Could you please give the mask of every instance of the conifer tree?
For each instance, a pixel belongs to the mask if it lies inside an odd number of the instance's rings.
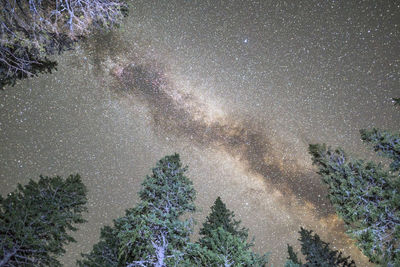
[[[167,156],[160,160],[152,171],[152,175],[146,177],[139,194],[141,201],[137,207],[126,211],[126,215],[114,221],[114,227],[107,227],[103,228],[100,241],[89,254],[81,254],[85,258],[77,263],[81,266],[167,266],[184,265],[186,261],[186,249],[189,243],[189,237],[192,232],[192,225],[191,220],[181,220],[179,217],[186,212],[192,212],[196,209],[194,205],[195,191],[191,182],[184,174],[187,169],[181,165],[179,154]]]
[[[307,230],[301,227],[300,233],[301,251],[305,257],[306,263],[303,265],[306,267],[318,267],[316,266],[325,267],[334,267],[338,266],[345,267],[355,267],[354,261],[349,261],[350,257],[343,257],[341,252],[336,251],[329,248],[329,244],[321,240],[319,236],[316,234],[313,235],[311,230]]]
[[[170,266],[264,266],[267,262],[267,255],[259,256],[250,250],[251,244],[247,243],[247,230],[243,228],[239,230],[238,222],[233,220],[234,214],[226,208],[219,198],[213,208],[213,212],[221,212],[222,217],[211,214],[203,229],[202,241],[197,243],[191,243],[189,239],[192,229],[192,220],[180,220],[180,216],[187,212],[195,211],[194,201],[195,197],[195,191],[190,180],[184,174],[187,168],[182,168],[178,154],[167,156],[159,161],[153,171],[152,175],[146,177],[139,194],[141,202],[134,208],[127,210],[125,216],[114,220],[114,227],[104,227],[101,232],[100,242],[95,245],[89,254],[82,254],[83,258],[77,265],[90,267],[99,266],[155,266],[159,267]]]
[[[384,164],[350,158],[341,148],[334,150],[324,144],[316,144],[308,146],[313,162],[319,169],[318,173],[322,176],[322,180],[328,185],[329,197],[339,216],[343,219],[347,226],[349,234],[356,239],[357,244],[370,261],[385,266],[400,266],[400,133],[393,133],[389,131],[374,128],[370,130],[360,129],[361,138],[363,142],[372,145],[375,152],[391,161],[388,169]],[[392,98],[395,106],[400,105],[400,98]]]
[[[206,220],[203,224],[203,226],[200,230],[200,235],[206,236],[210,234],[212,230],[216,230],[219,227],[221,227],[228,232],[234,235],[236,235],[246,240],[248,236],[248,229],[244,228],[239,229],[240,221],[234,219],[235,216],[233,212],[226,208],[226,206],[218,196],[211,208],[211,213],[207,216]]]
[[[120,244],[118,237],[119,231],[122,231],[118,219],[114,221],[114,227],[105,226],[101,229],[100,236],[100,241],[94,245],[92,251],[88,254],[81,253],[83,260],[77,260],[77,266],[98,267],[100,266],[115,267],[119,266],[118,251]]]
[[[348,232],[352,237],[356,239],[358,245],[363,252],[372,262],[384,265],[400,264],[400,250],[399,246],[400,228],[400,181],[398,175],[387,170],[382,165],[369,161],[358,160],[348,157],[342,149],[333,150],[325,145],[310,145],[310,151],[313,161],[319,168],[319,173],[322,177],[323,181],[328,185],[329,194],[328,196],[338,214],[348,226]]]
[[[234,213],[226,208],[226,206],[219,197],[218,197],[211,208],[211,212],[199,233],[203,236],[198,240],[198,246],[192,247],[192,258],[196,265],[207,266],[264,266],[268,263],[268,258],[267,254],[261,256],[251,251],[252,243],[247,243],[248,229],[244,228],[239,229],[240,221],[234,220]]]
[[[329,248],[329,244],[321,240],[319,236],[316,234],[313,235],[311,230],[307,230],[301,227],[300,233],[301,251],[305,257],[306,263],[304,264],[299,260],[296,253],[294,252],[292,247],[288,244],[288,255],[289,253],[288,262],[284,265],[287,267],[349,267],[354,267],[356,266],[353,260],[350,260],[350,257],[343,257],[341,252]]]
[[[212,229],[207,236],[203,237],[201,242],[195,244],[191,244],[187,250],[190,260],[188,266],[213,266],[217,267],[228,266],[244,266],[248,267],[253,266],[265,266],[268,262],[268,255],[266,254],[261,256],[255,253],[250,249],[253,245],[246,242],[246,240],[239,236],[231,233],[224,229],[224,228],[220,226],[216,229]]]
[[[56,68],[56,62],[47,59],[47,57],[71,48],[76,41],[85,37],[97,29],[109,30],[114,26],[120,24],[123,16],[127,14],[127,6],[125,0],[92,0],[88,1],[74,0],[61,0],[57,1],[47,0],[31,0],[27,1],[15,0],[0,0],[0,89],[7,85],[13,85],[17,79],[34,76],[41,72],[50,72]]]
[[[298,258],[297,253],[294,252],[293,247],[288,244],[287,246],[288,252],[288,260],[292,262],[291,263],[295,264],[302,265],[302,263]]]
[[[62,247],[67,243],[75,241],[67,231],[76,231],[74,224],[81,223],[85,221],[81,215],[86,209],[85,205],[87,201],[86,196],[87,191],[79,175],[71,175],[65,180],[58,176],[53,178],[41,176],[38,182],[31,180],[27,185],[23,186],[19,184],[16,190],[10,194],[5,198],[0,197],[0,266],[61,266],[56,256],[62,255],[65,251]]]
[[[391,133],[390,131],[377,129],[378,128],[374,128],[370,130],[364,129],[360,130],[361,139],[366,143],[372,145],[375,152],[378,152],[378,155],[388,158],[392,161],[389,167],[392,172],[398,172],[400,169],[400,133]]]

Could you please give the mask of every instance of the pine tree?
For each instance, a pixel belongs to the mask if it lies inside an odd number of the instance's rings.
[[[104,226],[101,230],[100,237],[100,241],[94,245],[92,251],[88,254],[80,254],[85,258],[77,261],[77,266],[97,267],[101,266],[108,267],[115,267],[119,266],[118,253],[120,242],[118,238],[118,234],[121,229],[120,225],[118,224],[118,220],[114,220],[114,227]]]
[[[247,243],[242,237],[233,234],[220,226],[216,229],[212,229],[207,236],[203,237],[201,243],[193,244],[187,249],[191,264],[187,266],[213,266],[217,267],[228,266],[265,266],[268,262],[268,255],[266,254],[261,256],[255,253],[251,250],[252,244]]]
[[[292,262],[294,264],[302,265],[302,263],[298,258],[297,253],[294,252],[293,247],[288,244],[287,246],[288,252],[288,260]]]
[[[50,72],[56,67],[56,62],[49,60],[45,57],[70,49],[76,41],[85,37],[97,29],[109,30],[114,26],[120,24],[123,17],[127,15],[127,6],[124,0],[92,0],[88,1],[72,0],[65,1],[35,0],[24,1],[18,0],[0,0],[0,90],[6,85],[14,85],[16,80],[37,75],[41,72]]]
[[[66,232],[78,230],[72,225],[85,222],[81,214],[86,210],[85,205],[87,201],[86,196],[87,191],[79,175],[71,175],[65,180],[58,176],[52,178],[40,176],[38,183],[32,180],[25,186],[18,185],[17,189],[5,198],[0,197],[0,266],[61,266],[56,257],[61,255],[66,251],[62,248],[67,243],[76,241]]]
[[[378,155],[385,157],[391,160],[390,169],[392,172],[396,172],[400,170],[400,134],[392,133],[389,131],[373,128],[372,130],[368,130],[364,129],[360,130],[361,138],[365,143],[372,145],[375,152],[378,152]]]
[[[264,266],[268,261],[267,254],[260,256],[250,250],[254,243],[247,243],[248,229],[244,228],[239,229],[240,221],[234,220],[234,213],[226,208],[226,206],[219,197],[218,197],[211,208],[211,212],[199,233],[203,236],[199,240],[197,249],[193,249],[192,255],[196,265],[209,266]]]
[[[348,226],[348,233],[356,239],[358,245],[363,252],[372,262],[384,265],[396,264],[400,265],[400,250],[399,246],[400,228],[400,181],[397,175],[388,171],[381,165],[370,161],[356,160],[348,157],[342,149],[333,150],[325,145],[310,145],[309,150],[312,157],[313,163],[319,167],[318,173],[322,176],[322,180],[328,185],[329,197],[338,214]]]
[[[126,215],[114,221],[114,227],[103,228],[100,242],[95,245],[91,253],[81,255],[85,258],[77,263],[81,266],[173,266],[177,264],[184,265],[187,247],[189,243],[189,237],[192,232],[192,220],[182,220],[178,218],[185,213],[195,211],[194,201],[195,197],[195,191],[190,180],[184,174],[187,169],[182,167],[179,156],[175,154],[161,159],[152,171],[152,175],[146,177],[139,194],[141,201],[137,207],[126,211]]]
[[[139,193],[140,201],[137,207],[127,210],[125,216],[114,220],[114,227],[104,227],[101,233],[100,242],[95,245],[89,254],[82,254],[83,258],[77,265],[90,267],[99,266],[155,266],[159,267],[170,266],[264,266],[267,262],[267,255],[259,256],[250,250],[251,244],[247,243],[247,229],[239,229],[239,222],[233,220],[234,214],[226,208],[219,198],[213,208],[214,213],[221,212],[222,217],[211,214],[203,229],[202,241],[197,243],[191,243],[189,239],[192,229],[192,221],[179,219],[183,214],[195,211],[194,201],[195,197],[195,191],[190,180],[184,174],[187,169],[181,166],[179,155],[175,154],[161,159],[156,165],[151,176],[147,176]]]
[[[312,230],[307,230],[301,227],[300,233],[301,251],[305,257],[306,263],[301,266],[308,267],[355,267],[354,261],[349,261],[350,257],[343,257],[341,252],[336,251],[329,248],[329,244],[321,240],[317,234],[312,235]]]
[[[38,58],[31,50],[25,49],[18,49],[17,43],[10,47],[0,47],[0,54],[6,55],[10,57],[13,56],[17,57],[19,60],[12,67],[4,60],[0,61],[0,89],[4,89],[5,86],[9,85],[14,86],[17,80],[29,77],[37,76],[41,73],[52,73],[52,71],[57,70],[57,62],[49,60],[47,57],[42,58]]]
[[[348,233],[356,240],[359,247],[371,262],[380,264],[384,266],[400,266],[400,163],[400,134],[374,128],[372,130],[360,129],[361,138],[363,142],[372,145],[377,154],[392,160],[388,170],[380,163],[354,159],[346,155],[342,149],[333,150],[325,145],[315,144],[309,146],[309,151],[312,157],[313,164],[317,165],[319,169],[318,173],[322,176],[323,181],[328,185],[329,197],[340,217],[342,217],[348,228]],[[400,104],[400,98],[392,98],[396,106]]]
[[[295,253],[292,246],[288,245],[288,260],[285,265],[285,267],[350,267],[354,267],[356,266],[353,260],[350,260],[350,257],[343,257],[341,252],[329,248],[329,244],[321,240],[319,236],[316,234],[313,235],[311,230],[307,230],[301,227],[300,233],[301,251],[305,257],[306,262],[304,265],[298,258],[297,253]]]
[[[203,226],[200,230],[200,235],[205,236],[210,235],[211,231],[215,230],[219,227],[221,227],[228,232],[234,235],[236,235],[246,240],[248,236],[248,229],[244,228],[239,229],[240,221],[235,220],[234,217],[235,216],[233,212],[226,208],[226,206],[218,196],[211,208],[211,213],[207,216],[206,221]]]

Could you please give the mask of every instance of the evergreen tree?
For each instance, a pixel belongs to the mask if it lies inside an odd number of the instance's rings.
[[[114,227],[104,226],[101,230],[100,237],[100,241],[94,245],[92,251],[88,254],[80,254],[85,258],[77,261],[77,266],[98,267],[115,267],[119,266],[118,254],[118,250],[120,245],[120,240],[119,242],[118,235],[119,231],[122,231],[121,227],[118,223],[118,220],[114,220]]]
[[[350,257],[342,258],[342,252],[338,252],[337,250],[333,250],[329,248],[329,244],[321,240],[317,234],[312,235],[312,230],[307,230],[301,227],[300,233],[301,251],[305,257],[306,263],[301,266],[308,267],[338,267],[336,266],[345,267],[355,267],[354,261],[349,261]]]
[[[63,1],[37,0],[22,1],[18,0],[0,0],[0,89],[7,85],[13,85],[17,79],[34,76],[41,72],[50,72],[56,67],[56,62],[49,60],[45,57],[70,49],[76,41],[87,36],[96,29],[110,29],[115,25],[119,25],[123,16],[127,14],[127,6],[124,0],[92,0],[88,1],[72,0]]]
[[[292,246],[288,245],[288,260],[285,265],[285,267],[350,267],[354,267],[356,266],[353,260],[350,261],[350,257],[343,257],[341,252],[329,248],[329,244],[321,240],[319,236],[316,234],[313,235],[311,230],[307,230],[301,227],[300,233],[301,251],[305,257],[306,263],[304,264],[298,259],[297,255],[293,250]]]
[[[264,266],[268,261],[267,254],[260,256],[250,250],[254,243],[247,243],[248,229],[243,228],[239,229],[240,221],[234,220],[234,213],[226,208],[226,206],[219,197],[218,197],[211,208],[211,212],[199,233],[203,236],[199,240],[197,249],[193,249],[192,255],[196,265],[209,266]]]
[[[221,226],[216,229],[212,229],[207,236],[203,237],[200,243],[191,245],[189,249],[187,250],[189,255],[191,264],[188,266],[213,266],[217,267],[228,266],[265,266],[268,262],[268,255],[266,254],[261,256],[255,253],[250,249],[252,244],[247,243],[245,239],[228,231]]]
[[[234,217],[235,216],[233,212],[226,208],[226,205],[222,201],[220,197],[218,197],[211,208],[211,213],[207,216],[206,220],[203,224],[203,226],[200,230],[200,235],[205,236],[209,236],[212,230],[216,230],[219,227],[221,227],[228,232],[234,235],[236,235],[246,240],[248,236],[248,229],[244,228],[239,229],[240,221],[235,220]]]
[[[400,163],[400,134],[374,128],[370,130],[361,129],[360,131],[362,141],[373,146],[374,151],[392,161],[388,170],[383,165],[368,161],[353,159],[346,155],[342,149],[333,150],[325,145],[315,144],[309,146],[309,151],[312,156],[313,164],[317,165],[319,169],[318,173],[322,176],[323,181],[328,185],[329,197],[340,217],[341,216],[348,227],[348,233],[357,240],[357,244],[370,261],[385,266],[400,266]],[[400,105],[400,98],[392,98],[395,105]]]
[[[5,198],[0,197],[0,266],[61,266],[56,257],[62,254],[66,251],[62,248],[67,243],[76,241],[66,232],[78,230],[72,224],[83,223],[82,212],[86,211],[86,188],[82,182],[79,175],[71,175],[65,180],[58,176],[52,178],[40,176],[38,183],[32,180],[25,186],[18,185],[17,189]]]
[[[373,128],[372,130],[368,130],[364,129],[360,130],[361,138],[365,143],[372,145],[375,152],[378,152],[378,154],[391,160],[390,169],[392,172],[396,172],[400,170],[400,133],[392,133],[389,131]]]
[[[178,154],[171,156],[167,156],[159,161],[153,171],[152,175],[146,177],[139,195],[141,200],[136,207],[126,211],[125,216],[114,220],[114,227],[104,227],[101,233],[100,242],[95,245],[89,254],[82,254],[83,259],[78,261],[78,265],[91,267],[98,266],[155,266],[159,267],[170,266],[264,266],[267,262],[267,255],[259,256],[250,250],[251,244],[247,243],[247,230],[238,228],[238,222],[233,219],[233,215],[218,198],[213,208],[214,213],[220,212],[225,218],[211,214],[202,231],[203,235],[201,242],[191,244],[189,238],[192,231],[192,221],[179,219],[184,213],[195,211],[194,201],[195,197],[195,191],[190,180],[184,174],[187,168],[182,168]]]
[[[288,260],[292,262],[294,264],[302,265],[302,263],[298,258],[297,253],[294,252],[293,247],[288,244],[287,246],[288,250]]]
[[[175,154],[161,159],[152,171],[152,175],[146,177],[139,194],[141,201],[137,207],[126,211],[126,215],[114,221],[114,228],[108,227],[103,228],[100,242],[95,245],[91,253],[81,255],[85,258],[77,263],[81,266],[171,266],[185,264],[186,249],[189,243],[189,237],[192,231],[192,225],[191,220],[181,220],[179,217],[186,212],[191,212],[195,211],[194,201],[195,197],[195,191],[190,180],[184,174],[187,169],[182,167],[179,156]]]
[[[319,167],[319,173],[324,181],[328,186],[330,200],[334,206],[339,216],[343,218],[348,227],[348,233],[356,239],[358,245],[366,256],[373,262],[384,265],[396,264],[400,266],[400,250],[399,246],[400,228],[400,181],[397,175],[386,170],[381,164],[377,164],[373,162],[353,159],[347,156],[342,149],[333,150],[323,145],[310,145],[309,150],[312,156],[313,163]]]
[[[19,44],[15,43],[12,47],[0,46],[0,89],[2,89],[8,85],[15,86],[16,80],[26,78],[32,76],[38,76],[39,73],[52,73],[53,70],[57,70],[57,62],[49,60],[45,57],[40,59],[34,54],[37,53],[31,50],[33,49],[28,49],[19,47]],[[7,62],[6,60],[11,61],[6,57],[16,57],[15,61],[11,62]]]

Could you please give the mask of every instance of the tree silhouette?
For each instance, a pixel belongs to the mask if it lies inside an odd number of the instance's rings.
[[[43,0],[31,0],[27,1],[15,0],[0,0],[0,89],[7,85],[13,85],[17,79],[34,76],[41,72],[49,72],[55,68],[55,62],[47,59],[47,56],[72,48],[74,42],[88,35],[96,29],[109,29],[115,25],[119,25],[123,16],[127,14],[127,6],[123,0],[61,0],[57,1]]]
[[[62,266],[55,257],[61,255],[66,251],[62,248],[67,243],[76,241],[65,231],[70,230],[74,231],[78,230],[72,225],[85,222],[82,216],[82,212],[86,211],[86,188],[83,184],[79,175],[71,175],[65,180],[58,176],[51,178],[41,176],[38,182],[31,180],[25,187],[19,184],[17,190],[11,193],[5,198],[0,197],[0,266]]]
[[[346,154],[342,148],[332,149],[324,144],[310,144],[309,149],[313,163],[319,168],[318,172],[321,176],[324,183],[328,186],[329,198],[339,216],[343,219],[347,226],[349,235],[357,241],[357,245],[372,262],[386,266],[400,266],[400,147],[400,134],[374,128],[370,130],[360,129],[361,138],[363,142],[372,145],[373,149],[380,155],[387,158],[391,161],[388,169],[383,163],[354,159]],[[393,99],[398,103],[398,98]]]
[[[301,251],[305,258],[306,262],[303,264],[298,258],[292,247],[288,244],[288,255],[289,253],[288,261],[285,266],[288,267],[300,267],[298,266],[307,267],[354,267],[356,266],[353,260],[350,260],[350,257],[343,257],[341,252],[334,250],[329,247],[329,244],[321,240],[317,234],[312,234],[312,230],[307,230],[301,227],[300,233]]]

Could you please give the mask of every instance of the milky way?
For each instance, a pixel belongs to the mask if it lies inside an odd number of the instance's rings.
[[[334,146],[342,145],[350,154],[372,156],[361,143],[358,130],[374,126],[398,131],[400,117],[389,101],[391,97],[399,96],[399,25],[400,7],[393,1],[185,1],[132,1],[130,13],[121,29],[108,33],[100,33],[83,43],[77,49],[58,56],[59,70],[53,74],[19,82],[16,87],[1,91],[0,137],[3,142],[0,148],[0,193],[5,194],[15,188],[17,182],[24,183],[40,174],[65,176],[79,171],[89,190],[89,207],[88,220],[75,235],[78,242],[68,247],[63,262],[72,267],[81,252],[87,252],[97,240],[101,226],[124,214],[124,210],[135,205],[140,184],[159,158],[175,152],[180,153],[183,163],[189,166],[188,177],[193,180],[198,196],[195,204],[202,210],[194,215],[199,222],[203,221],[216,197],[220,196],[255,237],[255,249],[259,252],[271,251],[271,262],[280,267],[285,260],[287,242],[299,249],[298,232],[300,225],[315,230],[323,239],[355,258],[359,266],[368,266],[367,260],[344,234],[343,224],[334,213],[326,197],[326,191],[311,163],[307,150],[309,143],[327,143]]]
[[[210,146],[227,152],[234,157],[239,157],[241,162],[247,167],[249,172],[261,175],[277,188],[291,194],[301,196],[303,201],[307,201],[318,207],[322,215],[333,211],[321,207],[326,204],[318,195],[325,193],[321,188],[315,185],[308,179],[300,176],[307,176],[311,175],[300,170],[290,171],[280,157],[280,153],[272,145],[267,132],[260,129],[250,121],[243,121],[225,116],[213,117],[207,116],[207,112],[210,108],[191,95],[175,88],[173,82],[168,80],[162,68],[133,62],[128,65],[115,67],[113,73],[120,82],[114,89],[122,96],[133,96],[139,98],[149,107],[156,132],[167,133],[186,138],[200,146]]]

